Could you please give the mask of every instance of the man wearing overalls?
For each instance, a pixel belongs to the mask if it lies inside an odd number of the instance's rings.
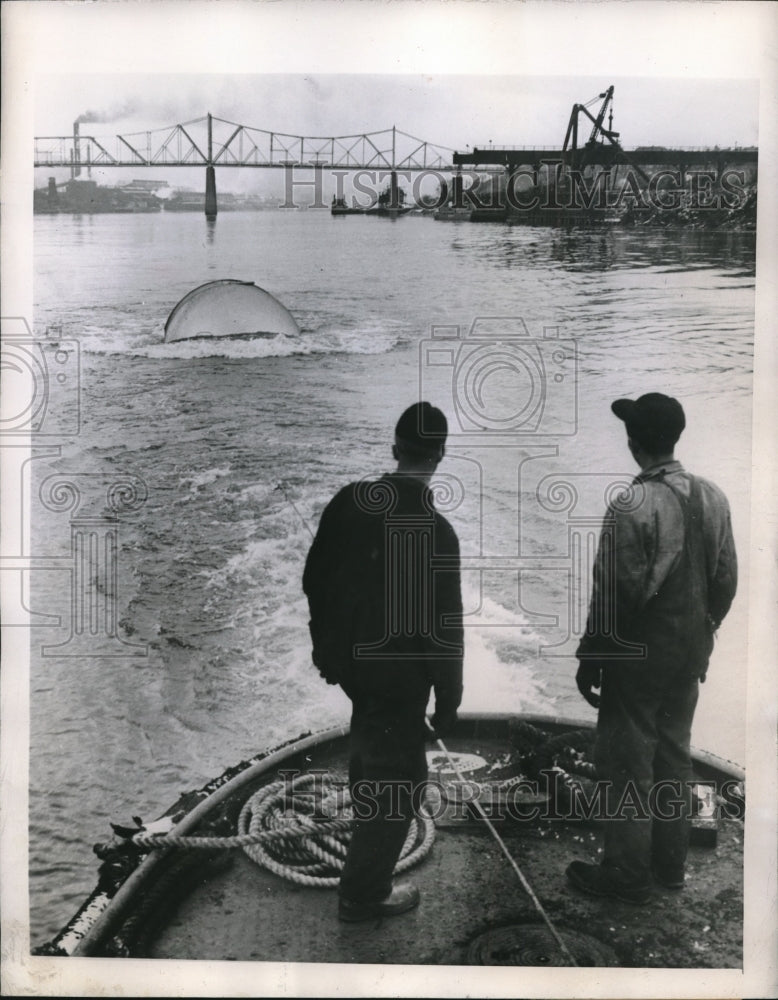
[[[576,680],[583,698],[599,709],[595,757],[598,780],[605,783],[607,806],[602,864],[573,861],[566,871],[571,884],[588,894],[644,904],[650,897],[651,879],[668,888],[682,889],[690,827],[692,766],[690,752],[691,729],[700,681],[704,681],[716,631],[731,606],[737,583],[737,564],[728,503],[722,491],[712,483],[688,473],[674,457],[674,447],[686,424],[683,408],[677,400],[660,393],[649,393],[634,401],[621,398],[612,404],[613,413],[625,423],[629,450],[641,469],[630,490],[616,498],[607,510],[595,565],[587,628],[576,653],[580,662]]]

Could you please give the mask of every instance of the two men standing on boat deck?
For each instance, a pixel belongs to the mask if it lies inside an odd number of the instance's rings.
[[[690,755],[691,730],[700,681],[704,681],[716,631],[730,608],[737,586],[737,562],[727,499],[716,485],[688,473],[674,457],[674,447],[686,424],[681,403],[661,393],[649,393],[635,400],[617,399],[610,408],[625,423],[629,450],[641,469],[630,489],[608,506],[594,568],[592,594],[586,632],[576,652],[580,662],[576,680],[583,698],[599,709],[595,753],[596,774],[606,789],[606,813],[603,858],[599,865],[573,861],[566,872],[574,886],[590,894],[642,904],[649,899],[651,876],[666,888],[683,888],[690,826],[692,765]]]
[[[396,425],[393,454],[398,464],[395,473],[347,485],[326,506],[304,568],[303,588],[308,598],[314,663],[328,683],[339,683],[352,702],[349,780],[356,820],[339,887],[339,918],[350,922],[402,913],[418,905],[419,891],[410,883],[393,884],[392,877],[427,778],[425,713],[432,688],[436,694],[432,725],[441,736],[454,725],[462,694],[463,637],[459,545],[454,529],[436,509],[428,482],[444,455],[448,427],[444,413],[424,401],[407,408]]]
[[[737,586],[737,562],[727,499],[716,485],[687,473],[673,452],[686,423],[680,402],[658,392],[634,400],[620,399],[611,404],[614,414],[625,423],[629,450],[641,469],[630,490],[613,500],[607,511],[595,564],[587,628],[577,650],[579,691],[599,711],[595,755],[597,774],[607,795],[603,863],[571,862],[566,873],[574,886],[592,895],[642,903],[650,897],[651,877],[668,888],[683,887],[692,806],[690,740],[700,681],[704,681],[716,631],[729,610]],[[463,642],[459,547],[453,527],[436,511],[428,482],[445,453],[447,426],[444,414],[425,402],[404,411],[395,430],[396,473],[347,485],[327,504],[306,563],[303,586],[309,601],[314,662],[329,683],[339,683],[352,702],[349,778],[357,819],[340,883],[339,917],[349,922],[405,912],[418,904],[419,893],[412,885],[393,885],[392,875],[416,807],[413,794],[426,782],[425,712],[432,687],[435,691],[434,729],[443,736],[454,722],[461,699]]]

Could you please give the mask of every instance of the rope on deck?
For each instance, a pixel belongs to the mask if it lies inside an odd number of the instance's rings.
[[[477,797],[474,801],[474,807],[496,841],[509,864],[517,876],[522,886],[545,923],[563,955],[569,960],[572,966],[577,967],[578,964],[565,942],[555,927],[530,884],[486,814]],[[466,781],[442,740],[436,737],[437,744],[448,760],[453,770],[461,782]],[[426,718],[426,724],[431,733],[436,736],[435,730],[429,718]]]
[[[345,786],[320,773],[299,775],[291,781],[279,780],[261,788],[245,803],[238,819],[238,834],[230,837],[193,836],[139,832],[131,840],[139,846],[155,849],[176,847],[187,849],[215,849],[242,848],[252,860],[278,875],[299,884],[320,887],[336,887],[339,883],[353,827],[353,814],[350,795]],[[395,869],[397,875],[421,861],[430,850],[434,839],[434,822],[423,808],[412,822]]]

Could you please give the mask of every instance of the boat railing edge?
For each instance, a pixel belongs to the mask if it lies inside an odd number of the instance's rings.
[[[291,757],[310,747],[349,735],[349,725],[341,725],[316,732],[272,750],[258,761],[236,774],[196,804],[171,830],[171,834],[182,835],[191,830],[204,815],[242,786]],[[87,954],[118,922],[135,892],[153,872],[166,852],[152,851],[128,877],[73,950],[72,956]],[[547,725],[575,729],[593,729],[595,724],[593,720],[558,716],[543,713],[489,712],[459,712],[459,719],[467,724],[482,720],[496,722],[518,718],[532,725]],[[740,781],[745,779],[745,771],[740,766],[708,751],[700,750],[692,747],[692,758],[708,766],[715,768]]]
[[[237,788],[280,763],[286,758],[325,741],[347,735],[349,730],[348,726],[338,726],[302,738],[269,753],[259,761],[235,775],[203,799],[170,830],[170,835],[182,835],[188,833],[206,813],[210,812],[214,806],[234,793]],[[100,913],[95,922],[85,933],[71,954],[77,956],[86,954],[116,925],[134,894],[152,873],[166,852],[151,851],[121,885],[107,907]]]

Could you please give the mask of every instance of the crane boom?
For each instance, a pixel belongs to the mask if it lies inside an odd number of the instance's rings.
[[[612,129],[612,106],[614,88],[613,84],[605,91],[593,100],[603,99],[596,119],[586,105],[577,103],[573,105],[562,149],[563,165],[567,159],[565,155],[570,147],[570,165],[575,168],[588,162],[614,162],[614,156],[621,157],[620,162],[630,163],[647,183],[648,177],[638,165],[633,163],[618,141],[620,133]],[[580,114],[584,114],[593,124],[589,139],[583,147],[578,148],[578,120]],[[600,135],[612,148],[610,157],[603,160],[602,155],[606,142],[599,140]],[[608,128],[604,128],[604,121],[610,107],[610,114]]]

